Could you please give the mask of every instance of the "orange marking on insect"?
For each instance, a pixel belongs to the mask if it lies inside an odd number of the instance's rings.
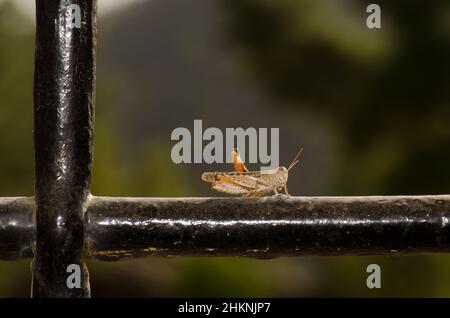
[[[248,172],[248,170],[245,165],[242,159],[241,159],[237,148],[235,148],[232,152],[234,167],[235,165],[235,170],[238,172]]]

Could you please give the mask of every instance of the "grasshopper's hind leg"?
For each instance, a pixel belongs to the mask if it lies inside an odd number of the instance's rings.
[[[258,196],[259,192],[259,187],[258,187],[254,189],[250,191],[249,191],[242,196],[244,197],[254,197]]]
[[[269,193],[270,193],[271,190],[270,189],[266,189],[263,187],[257,187],[257,188],[251,191],[250,191],[243,195],[243,197],[261,197]]]
[[[247,193],[242,196],[244,197],[257,197],[261,196],[261,192],[260,192],[253,190],[254,191],[247,192]]]

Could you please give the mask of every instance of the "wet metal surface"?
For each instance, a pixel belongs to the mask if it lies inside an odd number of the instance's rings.
[[[424,252],[448,252],[450,248],[450,196],[426,196],[422,197],[347,197],[325,198],[300,197],[236,198],[116,198],[95,197],[90,200],[87,216],[88,253],[93,257],[106,260],[149,255],[222,255],[267,258],[281,256],[390,254]]]
[[[82,258],[84,243],[84,204],[88,194],[91,173],[95,69],[94,63],[95,35],[95,1],[39,0],[36,3],[36,45],[34,103],[35,118],[34,129],[36,178],[35,182],[36,202],[36,248],[33,263],[33,281],[32,296],[37,297],[89,297],[89,287],[88,274]],[[71,264],[81,265],[82,287],[70,289],[66,286],[67,268]],[[71,4],[78,4],[81,9],[82,23],[80,28],[72,27],[70,12],[67,7]]]
[[[282,256],[323,255],[375,255],[379,254],[398,255],[413,253],[450,252],[450,195],[440,196],[374,197],[298,197],[238,198],[130,198],[90,197],[86,203],[85,224],[85,257],[109,260],[156,255],[165,256],[187,255],[216,256],[222,255],[267,258]],[[14,259],[31,257],[30,246],[34,243],[33,208],[32,198],[2,198],[0,202],[0,259]]]
[[[32,257],[32,245],[35,239],[35,227],[33,218],[34,210],[34,199],[25,197],[17,197],[13,198],[0,198],[0,260],[15,260]]]

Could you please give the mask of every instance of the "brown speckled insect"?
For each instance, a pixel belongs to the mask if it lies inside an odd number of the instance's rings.
[[[282,166],[273,169],[262,171],[248,171],[239,155],[238,149],[234,149],[232,152],[233,160],[236,171],[234,172],[206,172],[202,174],[202,180],[212,184],[212,188],[220,192],[237,195],[241,195],[245,197],[255,197],[267,195],[273,192],[276,196],[283,188],[286,195],[289,195],[287,187],[288,175],[289,171],[299,162],[299,157],[302,152],[303,148],[301,148],[294,158],[288,168]]]

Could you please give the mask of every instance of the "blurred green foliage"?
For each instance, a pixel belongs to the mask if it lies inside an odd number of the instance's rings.
[[[335,155],[340,173],[334,182],[335,194],[376,194],[449,193],[450,122],[450,71],[449,66],[450,46],[450,5],[445,1],[379,1],[383,9],[383,31],[364,29],[366,1],[239,0],[220,2],[226,13],[227,27],[224,34],[239,54],[241,64],[261,87],[287,107],[311,111],[340,134],[337,139],[339,154]],[[359,257],[278,259],[265,261],[233,258],[185,258],[167,259],[157,258],[111,263],[89,261],[94,296],[261,296],[450,296],[449,256],[439,255],[401,257]],[[106,58],[99,61],[93,181],[92,192],[98,195],[143,196],[189,196],[202,194],[188,169],[181,167],[174,168],[169,159],[170,147],[167,135],[157,135],[147,142],[131,143],[126,139],[119,119],[127,110],[128,105],[121,105],[121,109],[112,108],[116,101],[124,96],[131,98],[134,93],[121,67]],[[7,1],[0,4],[0,196],[33,195],[32,98],[34,41],[33,25]],[[0,262],[0,296],[28,296],[30,278],[29,261]],[[382,290],[368,290],[365,285],[365,268],[370,262],[382,265]]]
[[[292,107],[309,108],[323,116],[329,117],[342,135],[344,153],[338,188],[346,194],[395,194],[450,193],[450,132],[448,125],[450,118],[450,29],[449,23],[450,7],[448,0],[425,2],[421,0],[377,1],[382,9],[382,29],[373,31],[365,27],[367,1],[249,0],[238,1],[223,1],[230,17],[228,27],[232,42],[239,45],[243,62],[264,88],[280,99],[287,100]]]
[[[2,167],[0,189],[0,196],[33,195],[33,177],[32,118],[32,92],[33,80],[34,36],[32,32],[14,28],[17,20],[31,27],[31,22],[14,10],[12,4],[7,2],[0,5],[0,129],[1,161]]]

